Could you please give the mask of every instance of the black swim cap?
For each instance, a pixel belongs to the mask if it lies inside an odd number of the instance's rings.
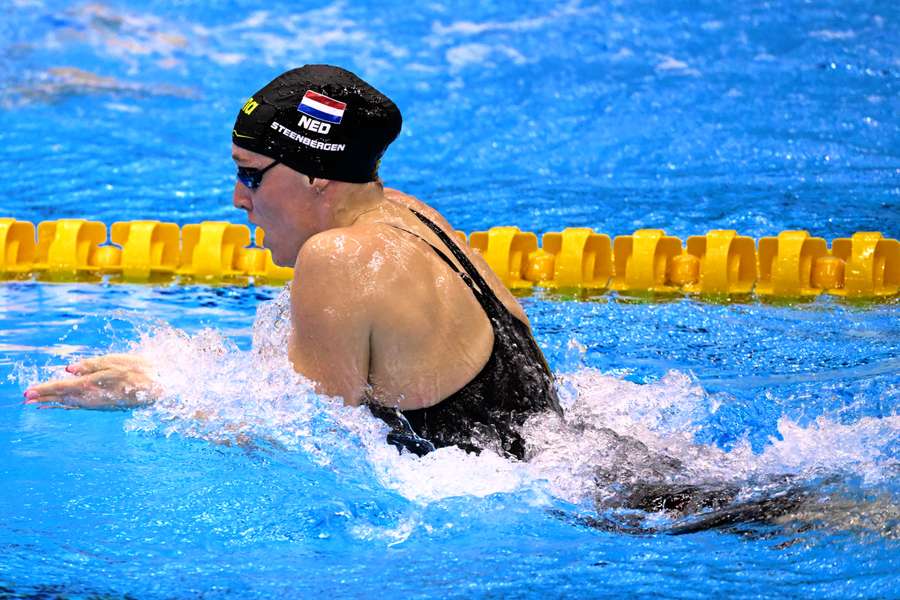
[[[349,71],[331,65],[307,65],[282,74],[252,96],[239,112],[233,130],[232,143],[242,148],[271,157],[305,175],[353,183],[376,181],[379,162],[387,147],[399,134],[402,122],[401,112],[389,98]]]

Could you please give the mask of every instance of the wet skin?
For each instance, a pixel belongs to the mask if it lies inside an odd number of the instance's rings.
[[[440,239],[408,210],[413,207],[454,237],[452,228],[438,212],[412,197],[377,183],[357,184],[310,178],[279,163],[265,173],[260,186],[253,191],[236,181],[233,197],[234,206],[246,211],[249,221],[265,229],[265,243],[277,264],[295,267],[291,304],[293,331],[287,352],[296,371],[313,381],[318,392],[341,397],[352,406],[370,398],[405,410],[433,406],[471,381],[487,361],[493,345],[493,333],[486,315],[468,287],[423,240],[442,248]],[[33,386],[26,393],[27,403],[87,408],[125,407],[150,402],[159,392],[145,359],[132,355],[84,360],[69,367],[73,377]],[[518,318],[527,323],[525,312],[480,256],[463,244],[462,248],[503,303]],[[238,166],[263,169],[274,159],[233,146],[232,157]]]

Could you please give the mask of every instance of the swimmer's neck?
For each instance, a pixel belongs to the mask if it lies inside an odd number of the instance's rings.
[[[389,201],[385,197],[383,185],[378,181],[364,184],[340,185],[332,205],[332,223],[334,227],[348,227],[359,221],[364,220],[379,213]]]

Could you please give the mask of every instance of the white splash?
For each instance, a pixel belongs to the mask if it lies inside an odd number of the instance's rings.
[[[830,30],[826,29],[822,30],[813,31],[809,33],[810,37],[825,40],[848,40],[856,37],[856,33],[851,30]]]
[[[612,494],[616,488],[632,483],[688,483],[737,484],[762,481],[787,475],[808,478],[833,474],[854,474],[873,484],[894,474],[899,463],[883,451],[900,442],[900,417],[864,418],[853,424],[841,424],[823,416],[806,428],[783,416],[778,423],[779,439],[773,437],[761,454],[755,454],[746,440],[730,451],[693,441],[701,423],[725,403],[735,401],[727,395],[709,395],[688,374],[671,372],[656,383],[640,385],[585,368],[562,379],[562,400],[567,406],[565,421],[544,415],[525,423],[531,454],[529,464],[536,479],[543,473],[555,494],[573,502]]]
[[[491,45],[480,43],[471,43],[452,47],[446,51],[446,59],[452,70],[457,71],[471,64],[485,66],[483,65],[497,59],[507,59],[516,64],[524,64],[527,60],[519,51],[509,46],[499,44]]]
[[[761,454],[755,454],[746,442],[729,451],[695,442],[694,434],[731,396],[709,394],[688,374],[672,372],[653,384],[639,384],[585,368],[561,378],[559,387],[567,418],[545,415],[532,418],[524,425],[530,461],[520,463],[487,451],[475,456],[452,446],[420,458],[397,450],[385,442],[387,427],[364,408],[345,407],[341,400],[316,394],[312,383],[294,372],[285,352],[290,331],[288,287],[277,298],[258,307],[251,352],[242,352],[213,329],[190,335],[164,326],[145,335],[135,348],[151,361],[166,393],[154,406],[134,412],[127,429],[202,438],[212,442],[248,446],[275,445],[289,452],[304,452],[314,463],[334,469],[365,470],[383,486],[422,506],[449,497],[530,491],[537,502],[553,502],[553,497],[579,503],[605,499],[630,483],[688,483],[739,484],[787,474],[805,477],[845,472],[875,483],[891,476],[899,466],[886,450],[900,441],[900,417],[868,418],[846,425],[822,417],[806,428],[783,417],[779,424],[780,439],[773,439]],[[365,534],[403,539],[406,534],[402,527],[396,531]]]
[[[435,36],[442,37],[452,35],[475,36],[490,32],[504,31],[521,32],[543,29],[554,25],[562,19],[583,18],[601,11],[602,7],[581,7],[579,1],[572,1],[554,8],[545,15],[533,17],[525,17],[508,21],[489,21],[483,22],[459,21],[446,25],[437,22],[432,25],[432,31]]]
[[[670,72],[680,74],[695,76],[699,76],[700,72],[696,69],[690,67],[687,63],[669,56],[661,56],[660,61],[655,67],[656,71],[661,72]]]
[[[287,357],[287,342],[290,331],[288,287],[274,301],[260,304],[253,334],[253,350],[244,353],[214,330],[207,329],[193,335],[168,327],[156,328],[144,335],[134,348],[152,363],[156,378],[166,392],[152,407],[136,411],[126,426],[129,430],[195,437],[221,444],[251,446],[265,444],[307,453],[318,465],[332,465],[351,452],[362,458],[383,486],[411,500],[422,503],[453,496],[481,496],[517,490],[528,480],[526,466],[486,452],[477,457],[456,448],[443,448],[421,459],[404,453],[385,443],[387,426],[372,416],[366,408],[345,407],[340,399],[316,394],[312,382],[295,373]]]

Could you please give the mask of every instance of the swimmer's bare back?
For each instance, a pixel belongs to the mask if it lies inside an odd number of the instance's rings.
[[[356,405],[369,398],[407,410],[433,406],[462,388],[480,372],[492,353],[493,333],[490,321],[464,281],[427,245],[443,246],[437,235],[412,214],[411,208],[425,215],[453,238],[452,227],[437,211],[411,196],[387,188],[379,208],[361,215],[351,226],[326,230],[310,238],[302,247],[297,258],[292,295],[293,335],[288,353],[297,370],[317,383],[321,392],[342,397],[347,404]],[[480,255],[461,243],[460,246],[511,313],[527,324],[525,312]]]
[[[512,314],[527,324],[529,322],[525,311],[513,295],[505,286],[502,281],[490,267],[479,252],[472,249],[460,241],[458,245],[475,266],[480,274],[489,284],[494,292]],[[436,210],[415,197],[391,188],[385,188],[384,192],[385,198],[421,213],[437,225],[452,238],[456,239],[455,230],[447,220]],[[428,230],[419,224],[419,232]],[[416,220],[410,220],[411,224]]]

